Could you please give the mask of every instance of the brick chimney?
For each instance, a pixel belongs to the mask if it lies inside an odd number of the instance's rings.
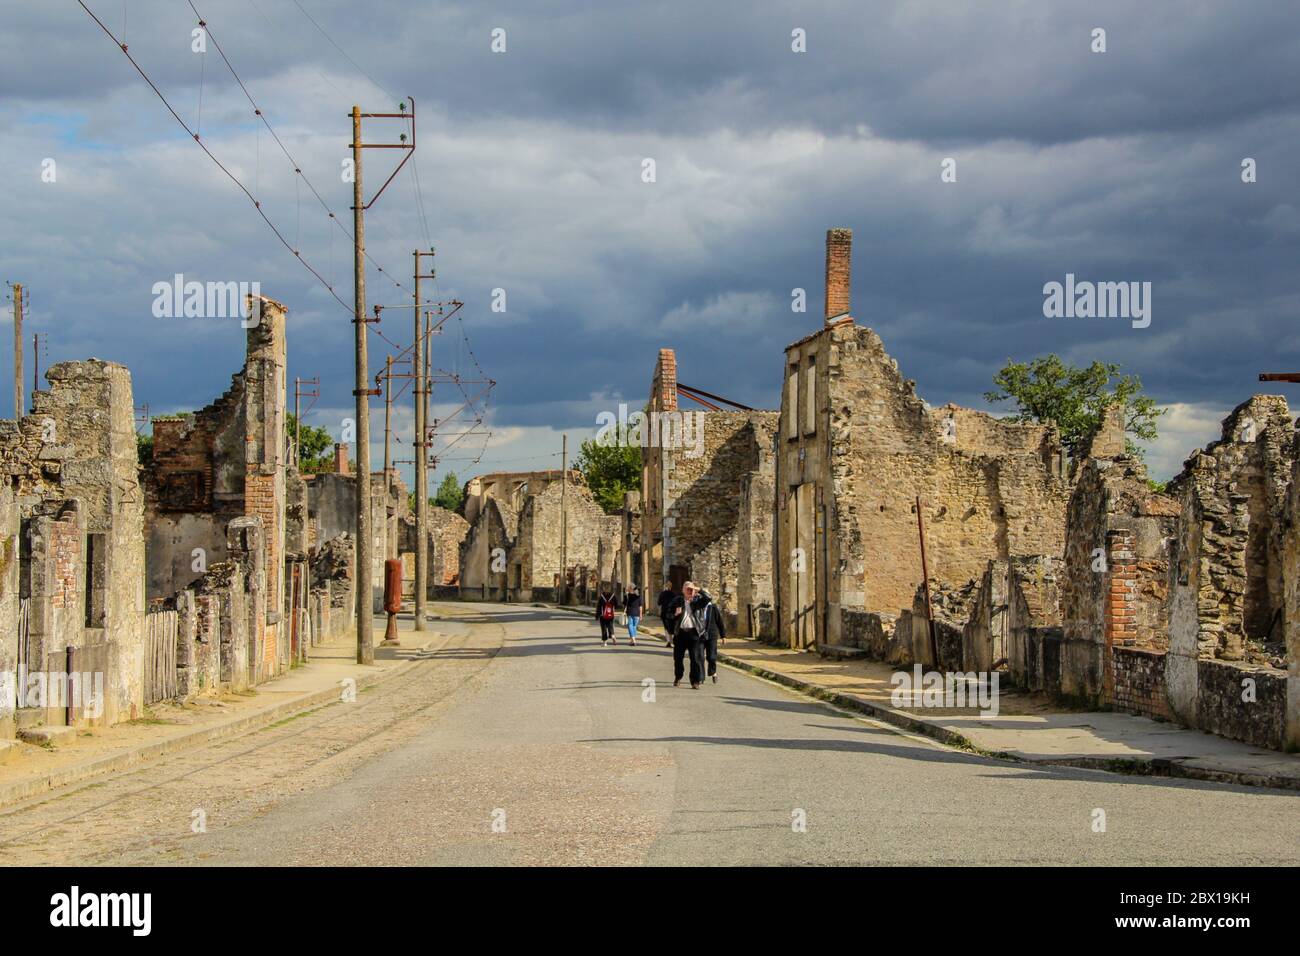
[[[666,411],[677,411],[677,377],[675,353],[673,349],[663,348],[659,352],[653,379],[650,400],[651,410]]]
[[[846,315],[850,309],[852,230],[847,228],[835,228],[827,231],[826,244],[826,272],[825,276],[826,298],[825,318],[828,323],[832,320]]]
[[[334,448],[334,471],[338,474],[344,475],[349,474],[349,460],[347,446],[344,444],[335,443]]]

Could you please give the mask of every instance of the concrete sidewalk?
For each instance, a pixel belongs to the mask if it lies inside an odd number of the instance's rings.
[[[879,661],[834,661],[812,653],[781,648],[746,639],[732,638],[719,648],[719,661],[846,709],[853,710],[944,743],[986,755],[1036,763],[1196,779],[1244,785],[1300,790],[1300,755],[1267,750],[1165,722],[1114,712],[1064,710],[1041,696],[1001,689],[997,717],[981,717],[977,711],[893,706],[891,676],[899,669]],[[640,629],[662,642],[663,630],[655,623]],[[568,607],[562,609],[593,616],[595,609]]]
[[[435,619],[417,636],[410,612],[399,616],[400,648],[377,647],[384,635],[383,617],[376,616],[374,666],[357,665],[355,634],[309,649],[309,661],[280,677],[249,690],[181,704],[167,702],[149,706],[146,717],[110,727],[79,730],[74,738],[50,748],[14,741],[0,751],[0,806],[12,804],[69,784],[134,767],[165,754],[188,749],[210,741],[251,732],[294,715],[340,701],[345,679],[355,679],[357,691],[410,669],[424,654],[448,640]]]

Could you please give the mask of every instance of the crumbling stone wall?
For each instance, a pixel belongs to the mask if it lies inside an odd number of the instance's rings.
[[[500,570],[494,570],[493,564],[494,554],[508,555],[517,536],[518,517],[503,500],[488,498],[470,526],[461,547],[459,560],[461,580],[460,589],[461,596],[468,599],[503,600],[506,596],[506,569],[499,561]]]
[[[55,364],[45,375],[50,388],[33,393],[31,414],[19,420],[0,422],[0,471],[12,495],[0,512],[9,523],[0,536],[5,542],[0,556],[17,579],[2,606],[15,616],[0,623],[10,648],[3,657],[17,659],[17,614],[22,598],[28,598],[32,628],[24,644],[27,668],[65,674],[70,662],[75,670],[104,673],[103,724],[137,717],[143,708],[144,562],[141,501],[130,374],[124,367],[95,359]],[[64,723],[63,709],[46,708],[45,722]]]
[[[697,455],[698,447],[649,449],[661,453],[665,475],[665,561],[668,566],[681,565],[690,568],[692,559],[723,536],[733,532],[739,523],[741,486],[746,476],[758,470],[764,453],[771,445],[762,441],[763,434],[772,434],[777,412],[713,412],[703,412],[703,451]]]
[[[311,640],[316,644],[347,634],[355,625],[354,563],[355,540],[352,535],[344,533],[326,541],[312,553],[309,563],[311,586],[309,613],[312,621]]]
[[[1176,531],[1177,504],[1171,497],[1151,491],[1144,468],[1138,460],[1122,455],[1112,459],[1091,457],[1081,464],[1068,511],[1062,602],[1063,634],[1060,680],[1062,693],[1106,705],[1112,701],[1114,678],[1111,650],[1115,647],[1139,647],[1162,652],[1168,645],[1168,576],[1170,543]]]
[[[356,475],[330,472],[305,477],[307,487],[308,519],[313,529],[315,541],[326,542],[346,533],[355,540],[357,529]],[[404,486],[399,482],[390,484],[381,470],[370,475],[370,507],[372,582],[371,604],[377,614],[382,612],[384,562],[390,553],[389,540],[390,531],[396,536],[405,507]]]
[[[145,518],[148,541],[148,597],[168,597],[189,586],[203,573],[202,567],[225,559],[226,526],[232,519],[250,514],[262,519],[268,562],[268,588],[272,599],[273,618],[282,605],[287,506],[286,383],[285,306],[264,297],[259,300],[260,320],[246,330],[245,365],[232,377],[230,389],[211,404],[192,414],[158,417],[153,420],[153,466],[144,474]],[[203,561],[195,568],[196,548]]]
[[[469,523],[457,513],[440,507],[430,507],[427,512],[427,520],[431,539],[429,551],[430,563],[429,582],[434,585],[456,585],[460,579],[460,547],[468,532]]]
[[[1060,691],[1061,646],[1064,638],[1061,613],[1064,572],[1062,558],[1048,555],[1025,555],[1011,557],[1007,563],[1007,608],[1006,615],[1008,668],[1012,682],[1032,690],[1055,693]]]
[[[678,408],[675,353],[662,348],[655,368],[647,411],[659,423],[646,425],[648,444],[643,445],[640,538],[638,552],[639,577],[646,594],[656,594],[670,578],[678,584],[689,578],[704,586],[717,601],[731,627],[749,631],[753,609],[772,606],[770,560],[761,556],[770,553],[770,491],[774,468],[773,440],[779,413],[767,411],[684,411]]]
[[[528,496],[539,494],[552,485],[563,482],[563,471],[559,469],[537,471],[492,473],[471,478],[465,483],[460,511],[467,522],[473,523],[489,498],[502,501],[507,508],[517,514],[521,512]],[[579,471],[570,468],[568,479],[570,484],[584,480]]]
[[[562,498],[567,492],[560,484],[552,483],[540,493],[527,496],[519,518],[517,533],[510,547],[507,562],[513,576],[509,583],[513,597],[520,600],[552,600],[555,578],[562,573]],[[620,515],[606,515],[583,480],[568,485],[566,503],[568,544],[563,553],[568,565],[563,569],[572,574],[579,568],[590,569],[596,580],[591,586],[613,581],[613,558],[618,546],[622,522]]]
[[[1295,434],[1284,398],[1258,395],[1234,409],[1224,422],[1221,439],[1194,454],[1168,488],[1181,505],[1171,572],[1170,642],[1166,678],[1171,710],[1182,723],[1280,748],[1284,735],[1263,740],[1261,728],[1286,724],[1260,719],[1271,704],[1243,701],[1242,682],[1248,679],[1268,687],[1281,686],[1285,654],[1286,619],[1285,544],[1291,479],[1296,465]],[[1222,669],[1206,666],[1214,660],[1234,667],[1238,680],[1223,679]],[[1279,699],[1284,700],[1289,691],[1279,690]]]
[[[13,738],[17,728],[17,671],[20,655],[24,652],[18,645],[22,639],[19,626],[23,597],[20,593],[20,516],[13,483],[4,479],[0,484],[0,675],[14,674],[15,693],[0,693],[0,739]],[[0,422],[0,432],[4,431],[4,423]]]

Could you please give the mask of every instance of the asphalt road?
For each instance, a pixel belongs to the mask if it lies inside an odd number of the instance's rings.
[[[438,624],[448,643],[426,661],[358,698],[240,739],[164,760],[105,784],[52,796],[0,815],[0,863],[339,864],[1198,864],[1243,865],[1300,863],[1300,795],[1269,790],[1058,768],[1034,768],[959,752],[841,712],[724,666],[717,685],[672,687],[671,655],[657,640],[602,649],[595,620],[518,605],[439,605],[460,618]],[[192,832],[200,809],[207,832]]]

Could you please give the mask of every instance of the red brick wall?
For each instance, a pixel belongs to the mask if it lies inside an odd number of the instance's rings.
[[[245,475],[245,514],[261,518],[263,530],[263,539],[266,557],[266,586],[269,603],[277,592],[278,587],[280,534],[279,517],[275,494],[275,474],[264,475],[251,471]]]
[[[148,490],[160,511],[209,512],[213,510],[212,492],[214,483],[212,467],[216,422],[212,417],[203,416],[192,419],[157,419],[153,421],[153,466],[149,471]]]
[[[81,561],[81,537],[74,514],[51,523],[49,552],[53,566],[53,579],[50,583],[51,603],[54,608],[74,608],[76,601],[76,594],[82,586]]]
[[[1113,656],[1114,649],[1134,645],[1137,639],[1137,616],[1138,572],[1131,533],[1124,529],[1108,532],[1107,545],[1109,568],[1104,610],[1105,640],[1103,650],[1103,699],[1108,702],[1113,699],[1115,694]]]

